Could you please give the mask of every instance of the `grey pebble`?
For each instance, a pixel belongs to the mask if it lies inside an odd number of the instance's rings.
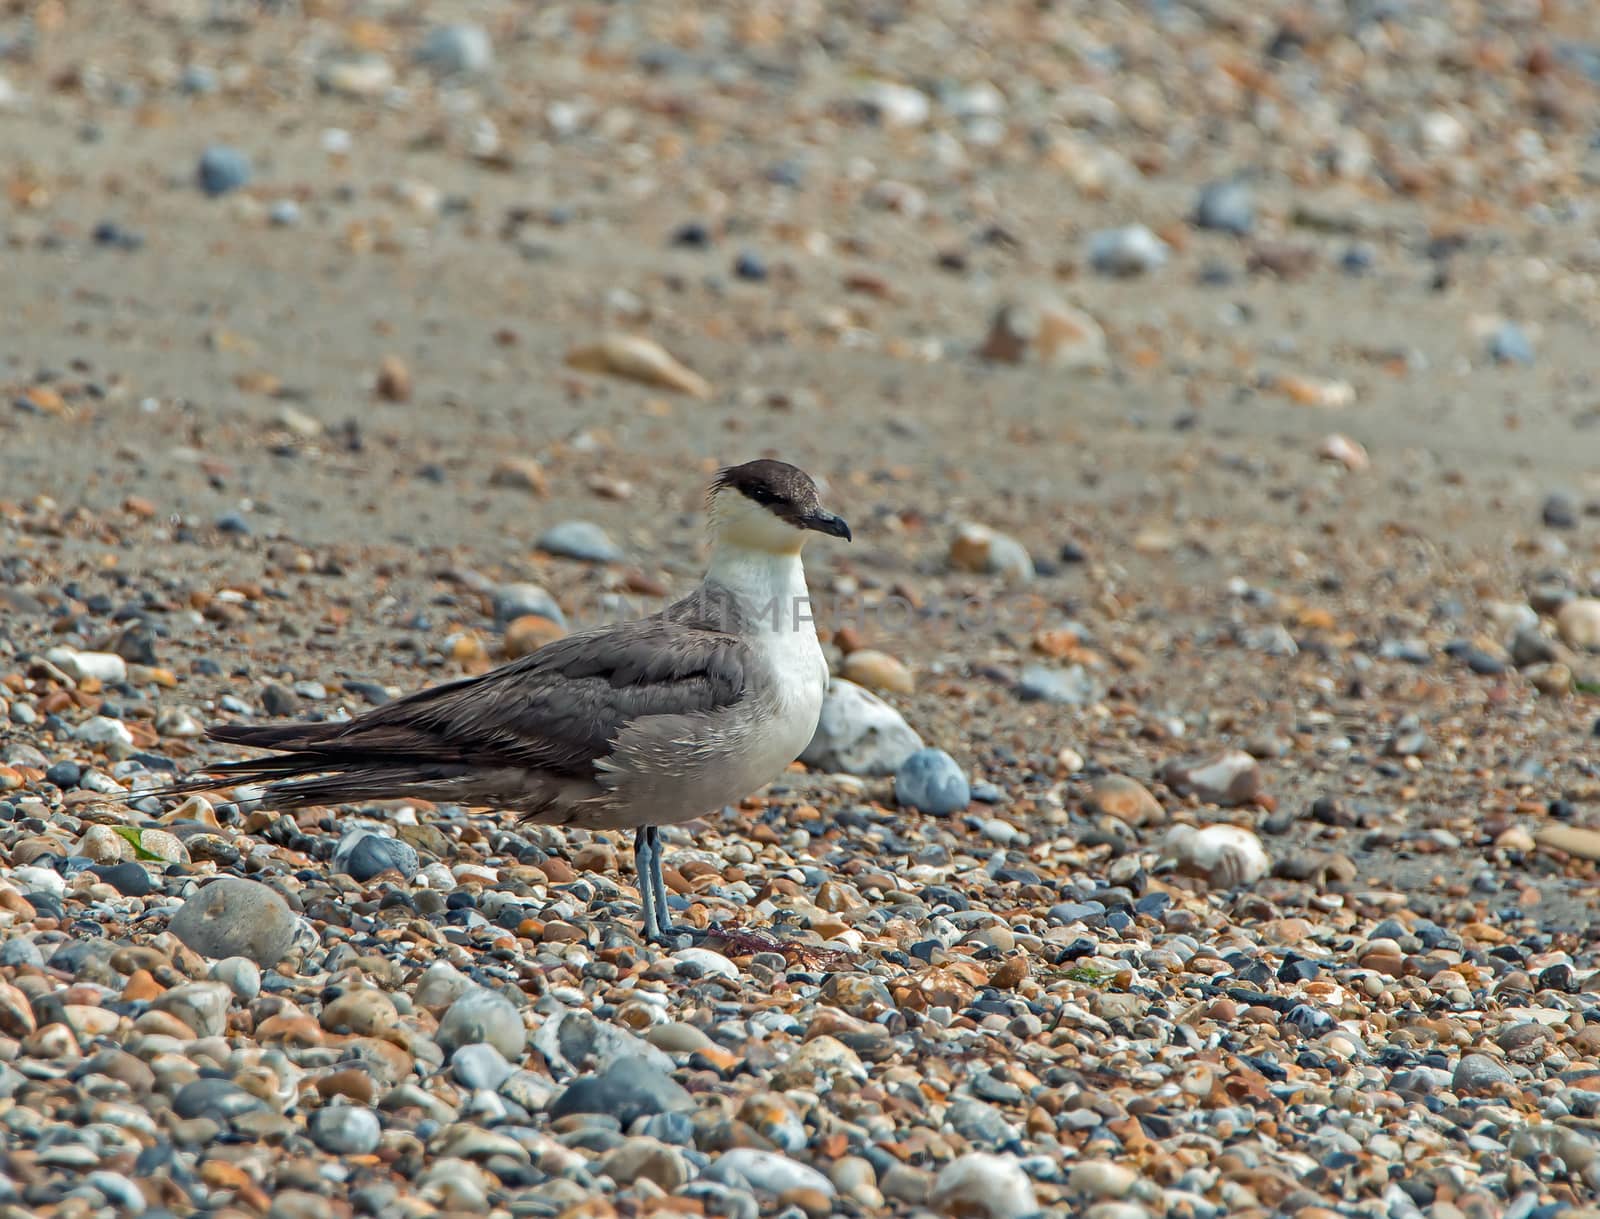
[[[1090,236],[1087,248],[1089,261],[1094,270],[1108,275],[1130,277],[1160,268],[1168,259],[1170,247],[1145,225],[1137,224],[1123,227],[1098,231]]]
[[[1231,179],[1209,184],[1202,189],[1194,212],[1194,223],[1199,228],[1230,233],[1241,236],[1247,235],[1254,229],[1255,221],[1253,195],[1248,185],[1240,181]]]
[[[1018,696],[1025,701],[1040,701],[1067,706],[1084,706],[1097,701],[1102,696],[1099,684],[1083,665],[1073,665],[1064,669],[1043,665],[1029,665],[1021,674],[1017,688]]]
[[[572,1114],[588,1113],[611,1114],[621,1122],[625,1130],[640,1118],[675,1111],[688,1111],[694,1108],[693,1098],[678,1083],[652,1064],[641,1059],[624,1058],[617,1061],[604,1073],[584,1075],[575,1080],[551,1105],[549,1112],[553,1120]]]
[[[967,776],[956,761],[942,749],[924,748],[910,755],[895,772],[894,789],[897,804],[937,816],[946,816],[965,809],[972,798]]]
[[[521,1061],[526,1043],[526,1032],[518,1009],[501,993],[482,987],[474,987],[456,998],[441,1021],[435,1040],[448,1053],[473,1043],[487,1043],[509,1061]]]
[[[510,1077],[514,1069],[494,1046],[484,1043],[471,1043],[460,1047],[450,1058],[451,1072],[457,1082],[468,1088],[496,1090]]]
[[[395,871],[408,880],[415,876],[422,866],[416,849],[402,840],[363,827],[350,830],[341,839],[335,850],[331,863],[334,871],[348,874],[358,881],[367,882],[387,871]]]
[[[573,520],[559,523],[544,531],[536,541],[536,548],[552,555],[591,562],[605,563],[622,561],[624,552],[599,525],[589,521]]]
[[[260,882],[228,877],[207,885],[186,901],[170,921],[169,930],[188,947],[203,956],[213,958],[246,957],[265,969],[277,964],[289,952],[295,936],[296,918],[282,897]]]
[[[376,1149],[381,1136],[381,1125],[375,1112],[368,1107],[349,1104],[338,1104],[319,1109],[311,1115],[310,1132],[313,1140],[320,1149],[337,1155],[366,1155]]]
[[[800,757],[804,763],[818,769],[871,777],[891,776],[910,755],[923,747],[923,741],[894,708],[873,693],[840,677],[830,682],[814,736]]]
[[[212,145],[203,151],[198,164],[197,174],[200,187],[208,196],[217,197],[247,186],[253,175],[253,168],[248,157],[240,151],[225,145]]]

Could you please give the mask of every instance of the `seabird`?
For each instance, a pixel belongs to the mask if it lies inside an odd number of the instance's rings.
[[[183,792],[265,782],[264,803],[279,810],[405,797],[495,807],[520,813],[523,821],[592,829],[632,829],[644,935],[658,942],[676,942],[679,931],[669,923],[659,826],[688,821],[736,802],[777,777],[809,743],[817,726],[829,675],[811,617],[801,552],[812,531],[851,540],[846,520],[824,509],[813,480],[799,468],[773,459],[722,468],[707,493],[711,559],[703,583],[681,600],[644,619],[580,630],[486,674],[424,689],[343,722],[213,726],[206,735],[216,741],[277,751],[272,755],[208,765]]]

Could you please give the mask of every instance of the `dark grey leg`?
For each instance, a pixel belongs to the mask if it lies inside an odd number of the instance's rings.
[[[652,861],[651,877],[652,895],[657,913],[659,929],[664,937],[676,937],[679,929],[672,927],[663,870],[663,849],[659,829],[651,825],[645,831],[649,841]]]
[[[661,939],[660,911],[656,908],[656,894],[654,885],[655,851],[649,827],[640,827],[635,834],[635,860],[643,926],[642,933],[646,940],[657,941]]]

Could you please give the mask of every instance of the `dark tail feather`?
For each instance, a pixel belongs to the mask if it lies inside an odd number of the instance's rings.
[[[363,752],[343,742],[334,744],[345,723],[291,723],[271,725],[219,724],[208,729],[208,739],[281,753],[206,764],[198,773],[168,787],[139,793],[164,798],[177,798],[246,784],[265,787],[260,804],[282,810],[389,799],[418,798],[439,801],[459,798],[463,792],[459,780],[471,769],[462,765],[418,759],[380,751]]]

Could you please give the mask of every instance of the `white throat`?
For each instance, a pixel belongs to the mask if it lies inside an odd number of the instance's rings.
[[[816,639],[809,596],[800,551],[780,552],[740,545],[723,539],[714,546],[705,581],[731,592],[751,619],[751,627],[761,634],[797,634]]]

